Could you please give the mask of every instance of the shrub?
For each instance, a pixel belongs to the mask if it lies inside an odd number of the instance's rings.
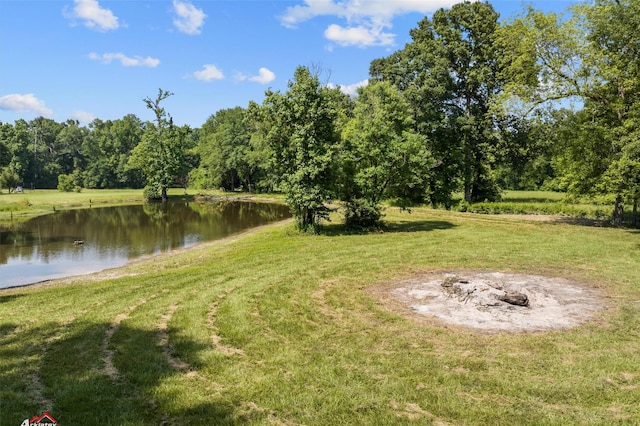
[[[79,184],[81,180],[80,173],[76,171],[71,174],[62,174],[58,175],[58,184],[57,189],[63,192],[76,192],[78,193],[82,191],[82,186]]]
[[[346,203],[345,219],[345,223],[348,228],[355,229],[367,229],[379,227],[382,214],[380,205],[369,200],[363,199],[355,199]]]
[[[74,191],[76,185],[74,183],[74,179],[72,175],[64,174],[60,174],[58,177],[58,187],[57,185],[58,190],[62,191],[63,192],[70,192]]]
[[[143,194],[144,198],[148,201],[157,200],[161,199],[161,189],[159,185],[152,183],[144,187]]]

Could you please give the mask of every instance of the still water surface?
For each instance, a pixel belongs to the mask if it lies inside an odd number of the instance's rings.
[[[63,211],[35,218],[9,229],[0,228],[0,288],[30,284],[55,278],[84,274],[124,265],[132,259],[190,246],[203,242],[221,238],[240,231],[289,217],[288,207],[282,205],[239,201],[202,203],[181,201],[162,204],[146,204]]]

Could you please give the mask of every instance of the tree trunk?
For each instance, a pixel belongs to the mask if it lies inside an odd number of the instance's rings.
[[[634,199],[632,215],[632,226],[635,228],[637,225],[637,218],[638,202],[638,198]]]
[[[619,193],[616,197],[613,215],[613,225],[616,227],[621,227],[623,224],[623,217],[624,209],[622,196]]]
[[[467,203],[471,203],[472,201],[472,187],[470,182],[465,182],[464,193],[464,199]]]
[[[161,194],[161,198],[163,203],[168,201],[167,189],[166,187],[162,187]]]
[[[472,199],[474,182],[474,167],[472,163],[473,158],[471,146],[472,141],[468,130],[467,134],[463,136],[464,151],[465,155],[464,176],[464,198],[467,203],[471,203]],[[467,96],[465,102],[465,116],[467,120],[466,126],[468,126],[472,119],[471,108],[471,100],[469,96]]]
[[[473,172],[471,164],[471,155],[470,150],[467,146],[465,157],[466,157],[464,169],[464,200],[468,203],[472,203],[473,183]]]
[[[305,225],[305,229],[309,227],[314,225],[314,212],[312,209],[308,208],[307,207],[306,214]]]

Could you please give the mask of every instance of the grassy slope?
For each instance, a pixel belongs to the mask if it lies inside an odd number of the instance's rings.
[[[419,209],[410,214],[389,210],[389,231],[367,235],[343,235],[338,227],[329,226],[325,236],[298,235],[288,223],[172,256],[154,258],[125,268],[122,274],[139,274],[93,282],[83,277],[65,285],[0,291],[0,424],[19,424],[23,419],[47,410],[63,424],[281,424],[399,424],[411,422],[445,424],[637,424],[640,420],[640,282],[640,250],[637,233],[624,230],[584,227]],[[566,276],[595,283],[607,294],[610,307],[597,322],[568,331],[531,334],[486,335],[413,321],[389,312],[363,291],[368,285],[428,270],[472,268]]]

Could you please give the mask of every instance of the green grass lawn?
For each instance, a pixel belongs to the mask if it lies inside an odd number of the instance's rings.
[[[175,254],[147,259],[98,277],[79,277],[60,284],[0,291],[0,425],[18,425],[24,419],[48,410],[62,425],[225,424],[332,425],[343,424],[447,424],[500,425],[639,424],[640,418],[640,245],[638,232],[417,208],[408,213],[387,209],[388,230],[369,234],[348,234],[337,224],[326,225],[323,235],[300,235],[290,222]],[[364,290],[371,285],[427,271],[473,269],[569,277],[599,286],[609,307],[593,322],[570,330],[514,334],[485,334],[412,319],[389,311]]]

